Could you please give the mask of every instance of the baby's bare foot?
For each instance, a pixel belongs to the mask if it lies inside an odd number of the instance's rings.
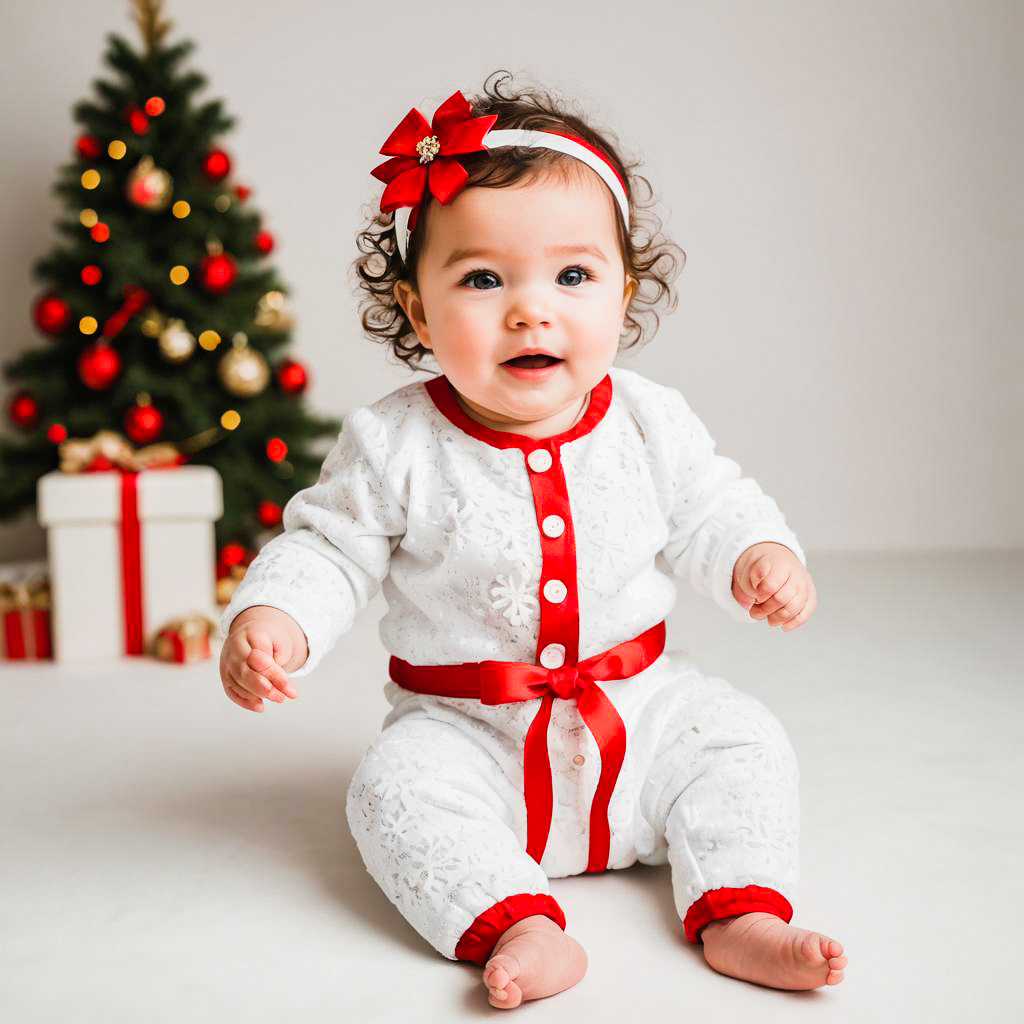
[[[706,961],[718,972],[774,988],[799,990],[839,984],[844,978],[843,970],[848,962],[840,943],[822,934],[791,926],[775,915],[762,912],[753,912],[713,921],[701,931]]]
[[[483,981],[489,991],[488,1003],[497,1008],[515,1008],[527,1000],[549,996],[573,986],[581,980],[587,969],[587,955],[581,944],[567,934],[547,916],[535,915],[517,922],[508,928],[498,940],[484,968]]]

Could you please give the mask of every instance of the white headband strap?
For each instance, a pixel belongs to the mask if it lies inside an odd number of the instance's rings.
[[[629,208],[626,193],[618,176],[605,160],[580,143],[555,133],[520,129],[489,130],[482,140],[487,148],[514,146],[551,149],[576,158],[590,167],[599,175],[613,193],[621,211],[624,224],[629,227]],[[406,260],[409,241],[408,223],[413,207],[405,206],[394,210],[394,221],[397,243],[402,259]]]

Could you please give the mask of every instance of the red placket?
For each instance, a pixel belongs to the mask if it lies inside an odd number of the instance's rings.
[[[443,375],[424,383],[437,408],[462,431],[497,448],[518,448],[523,454],[531,486],[541,546],[540,619],[537,648],[537,666],[520,663],[487,662],[457,666],[416,666],[392,657],[390,667],[392,680],[415,691],[454,696],[478,696],[487,704],[544,696],[544,700],[526,735],[524,781],[528,815],[527,851],[539,864],[548,838],[552,807],[552,784],[546,737],[554,697],[576,700],[582,717],[597,740],[603,765],[591,809],[588,873],[606,870],[610,843],[607,809],[625,753],[626,733],[621,718],[598,684],[601,680],[626,678],[649,666],[664,649],[664,622],[600,655],[579,663],[579,612],[575,536],[567,486],[560,459],[561,445],[589,433],[606,413],[612,398],[612,380],[608,373],[591,392],[589,404],[581,420],[560,434],[541,439],[491,429],[471,418],[460,405],[451,383]]]

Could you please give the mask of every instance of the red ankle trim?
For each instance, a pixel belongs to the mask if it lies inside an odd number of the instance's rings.
[[[749,885],[742,888],[723,887],[706,892],[689,907],[683,922],[684,935],[690,942],[700,943],[700,930],[713,920],[750,912],[766,912],[781,917],[787,924],[794,914],[790,903],[780,894],[772,889],[755,885]]]
[[[455,956],[456,960],[469,960],[483,967],[501,935],[513,924],[520,920],[537,915],[547,916],[557,923],[564,932],[566,925],[565,915],[551,895],[522,893],[510,896],[494,905],[479,915],[469,929],[464,933],[456,947]]]

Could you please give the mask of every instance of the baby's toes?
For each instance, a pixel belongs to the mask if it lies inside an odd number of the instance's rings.
[[[802,937],[799,943],[799,952],[804,961],[808,964],[821,964],[829,958],[828,945],[832,940],[817,933],[809,932]]]
[[[826,978],[826,984],[833,985],[840,983],[844,978],[844,972],[840,969],[830,969]]]
[[[840,971],[846,967],[849,959],[845,956],[829,957],[828,964],[831,969]]]
[[[520,972],[520,966],[516,958],[507,954],[497,954],[488,961],[485,967],[483,978],[486,985],[490,988],[504,989],[510,981],[518,976]]]
[[[489,963],[484,972],[483,976],[483,980],[486,986],[491,989],[504,988],[510,980],[507,971],[499,965]]]
[[[498,989],[492,989],[489,995],[489,1001],[493,1006],[501,1008],[514,1008],[519,1006],[522,1001],[522,992],[518,985],[513,981],[509,981],[506,987]]]

